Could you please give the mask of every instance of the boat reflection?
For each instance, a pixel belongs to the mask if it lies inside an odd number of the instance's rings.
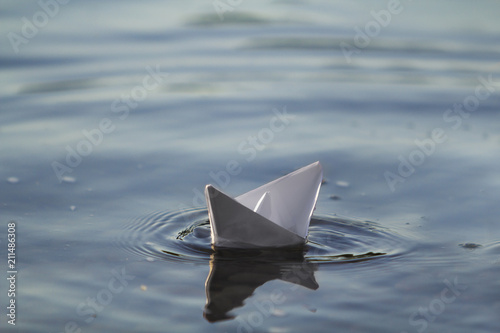
[[[314,273],[317,269],[317,265],[309,262],[305,259],[303,249],[295,249],[265,250],[218,250],[211,255],[210,266],[210,271],[205,284],[206,295],[207,299],[203,317],[210,322],[214,322],[235,318],[228,312],[243,305],[245,300],[252,295],[258,287],[271,280],[279,279],[311,289],[316,290],[319,286],[314,277]]]

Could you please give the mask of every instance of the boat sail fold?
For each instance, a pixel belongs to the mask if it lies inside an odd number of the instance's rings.
[[[217,247],[246,248],[273,247],[282,247],[303,244],[307,236],[309,224],[317,201],[322,180],[322,168],[318,161],[234,198],[230,197],[211,185],[206,186],[205,191],[211,228],[212,244]]]

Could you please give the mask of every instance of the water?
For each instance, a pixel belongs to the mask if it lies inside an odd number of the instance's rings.
[[[242,1],[219,17],[211,1],[151,1],[146,4],[132,1],[71,1],[46,10],[47,23],[38,3],[21,1],[0,4],[1,39],[0,52],[0,204],[2,272],[6,277],[8,221],[16,222],[16,326],[7,324],[8,284],[1,282],[2,331],[37,332],[167,332],[446,332],[497,332],[500,327],[500,244],[499,219],[500,83],[498,1],[483,1],[480,6],[466,1],[401,1],[400,7],[390,9],[385,1],[356,2],[328,1]],[[283,251],[212,251],[202,188],[209,182],[235,196],[319,159],[326,175],[305,247]],[[392,9],[390,20],[379,11]],[[356,27],[370,35],[358,37]],[[31,31],[26,22],[37,23]]]
[[[123,248],[144,257],[149,261],[160,260],[175,261],[195,263],[205,263],[222,253],[229,254],[238,260],[249,254],[261,254],[262,251],[246,250],[215,250],[211,245],[210,226],[207,218],[208,214],[206,210],[198,209],[184,212],[165,212],[155,213],[141,219],[132,221],[121,236],[118,242]],[[385,230],[380,225],[367,221],[358,221],[350,219],[328,217],[316,218],[312,220],[309,230],[308,241],[303,248],[288,248],[277,251],[265,250],[266,257],[271,257],[276,254],[301,253],[308,262],[317,263],[335,263],[339,261],[363,259],[387,255],[397,255],[404,239],[399,239]],[[466,248],[474,248],[472,244],[467,243]]]

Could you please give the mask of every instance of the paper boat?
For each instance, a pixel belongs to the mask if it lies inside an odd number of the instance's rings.
[[[282,247],[303,244],[307,236],[309,224],[317,201],[322,180],[322,168],[318,161],[235,198],[230,197],[211,185],[206,186],[205,191],[211,228],[212,244],[216,247],[248,248],[271,247]]]

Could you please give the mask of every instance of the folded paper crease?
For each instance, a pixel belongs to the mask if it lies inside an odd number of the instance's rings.
[[[307,236],[310,220],[316,204],[322,180],[322,168],[318,161],[239,196],[235,198],[230,197],[211,185],[206,186],[205,191],[211,227],[212,244],[216,246],[245,248],[260,247],[279,247],[303,244]]]

